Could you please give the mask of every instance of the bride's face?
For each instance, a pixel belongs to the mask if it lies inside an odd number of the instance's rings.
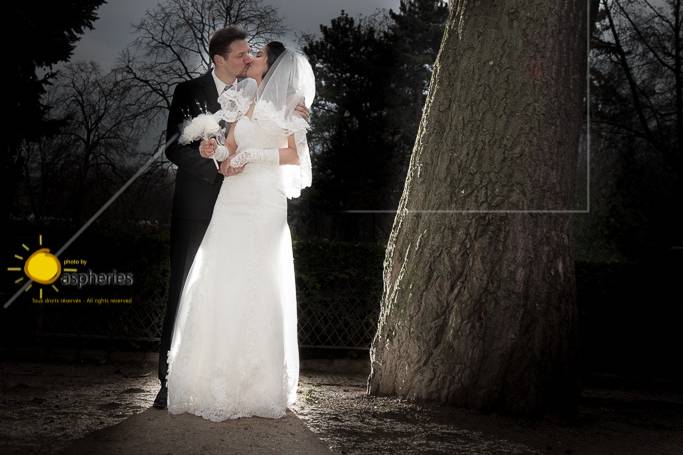
[[[267,46],[264,46],[258,51],[249,66],[247,70],[247,76],[256,80],[260,82],[268,68],[267,59],[268,58],[267,51]]]

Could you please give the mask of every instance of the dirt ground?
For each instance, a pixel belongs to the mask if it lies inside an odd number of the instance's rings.
[[[655,392],[610,388],[586,388],[581,397],[580,419],[570,425],[548,419],[528,420],[491,414],[487,415],[453,407],[415,403],[391,397],[375,397],[366,395],[367,366],[365,361],[302,360],[298,401],[291,409],[293,416],[334,452],[342,454],[415,454],[419,453],[442,454],[683,454],[683,396],[674,392]],[[55,454],[95,431],[131,422],[141,414],[147,419],[165,419],[169,413],[150,408],[158,388],[155,354],[111,357],[106,360],[97,354],[82,356],[80,364],[67,357],[38,361],[0,360],[0,454]],[[289,433],[284,430],[268,441],[269,447],[285,447]],[[252,424],[245,420],[241,424],[247,427]],[[179,448],[172,453],[187,453]]]

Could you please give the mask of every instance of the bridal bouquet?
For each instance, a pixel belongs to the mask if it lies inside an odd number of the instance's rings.
[[[202,139],[216,138],[219,144],[223,144],[224,131],[218,123],[221,118],[220,112],[215,114],[203,113],[184,123],[182,134],[178,140],[180,144],[186,145],[192,142]],[[217,168],[220,168],[215,158],[212,158]]]
[[[205,106],[203,112],[190,120],[187,114],[188,120],[185,121],[179,141],[179,143],[185,145],[201,139],[206,139],[215,138],[220,145],[224,145],[225,141],[226,130],[220,126],[219,122],[222,120],[228,123],[234,122],[247,111],[256,95],[257,87],[256,81],[250,78],[246,78],[239,82],[229,89],[222,92],[218,99],[221,108],[216,112],[212,114],[208,113]],[[212,158],[217,168],[220,168],[215,158]]]

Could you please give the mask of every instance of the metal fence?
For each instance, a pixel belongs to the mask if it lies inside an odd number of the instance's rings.
[[[134,272],[135,288],[130,290],[134,302],[130,304],[34,304],[29,297],[16,302],[4,313],[0,326],[8,343],[17,337],[68,338],[82,340],[81,346],[91,340],[101,340],[133,345],[158,343],[161,335],[168,283],[168,227],[161,226],[146,230],[136,229],[93,232],[80,238],[73,256],[91,258],[90,251],[96,251],[97,266],[101,271],[113,268]],[[303,347],[351,349],[368,349],[375,334],[382,288],[382,266],[385,248],[382,241],[376,241],[376,230],[380,223],[374,218],[365,216],[368,238],[360,240],[348,240],[339,232],[335,232],[335,239],[317,239],[301,227],[292,229],[303,241],[293,236],[297,294],[299,345]],[[322,224],[334,227],[357,224],[360,220],[338,215],[316,217]],[[0,290],[0,295],[9,296],[17,287],[6,279],[6,289]],[[79,294],[84,296],[106,292],[85,287]]]
[[[158,342],[161,335],[164,308],[159,305],[145,305],[141,304],[92,306],[84,304],[68,306],[33,305],[37,336],[43,338],[63,337],[68,338],[77,338],[85,341],[92,339],[129,342],[133,345],[137,342]],[[376,330],[378,311],[355,310],[338,306],[332,305],[325,308],[316,308],[308,310],[300,307],[298,314],[299,347],[345,349],[368,349]]]

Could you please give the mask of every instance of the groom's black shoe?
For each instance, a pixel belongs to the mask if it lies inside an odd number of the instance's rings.
[[[158,409],[166,409],[167,407],[167,387],[163,384],[157,395],[154,401],[153,406]]]

